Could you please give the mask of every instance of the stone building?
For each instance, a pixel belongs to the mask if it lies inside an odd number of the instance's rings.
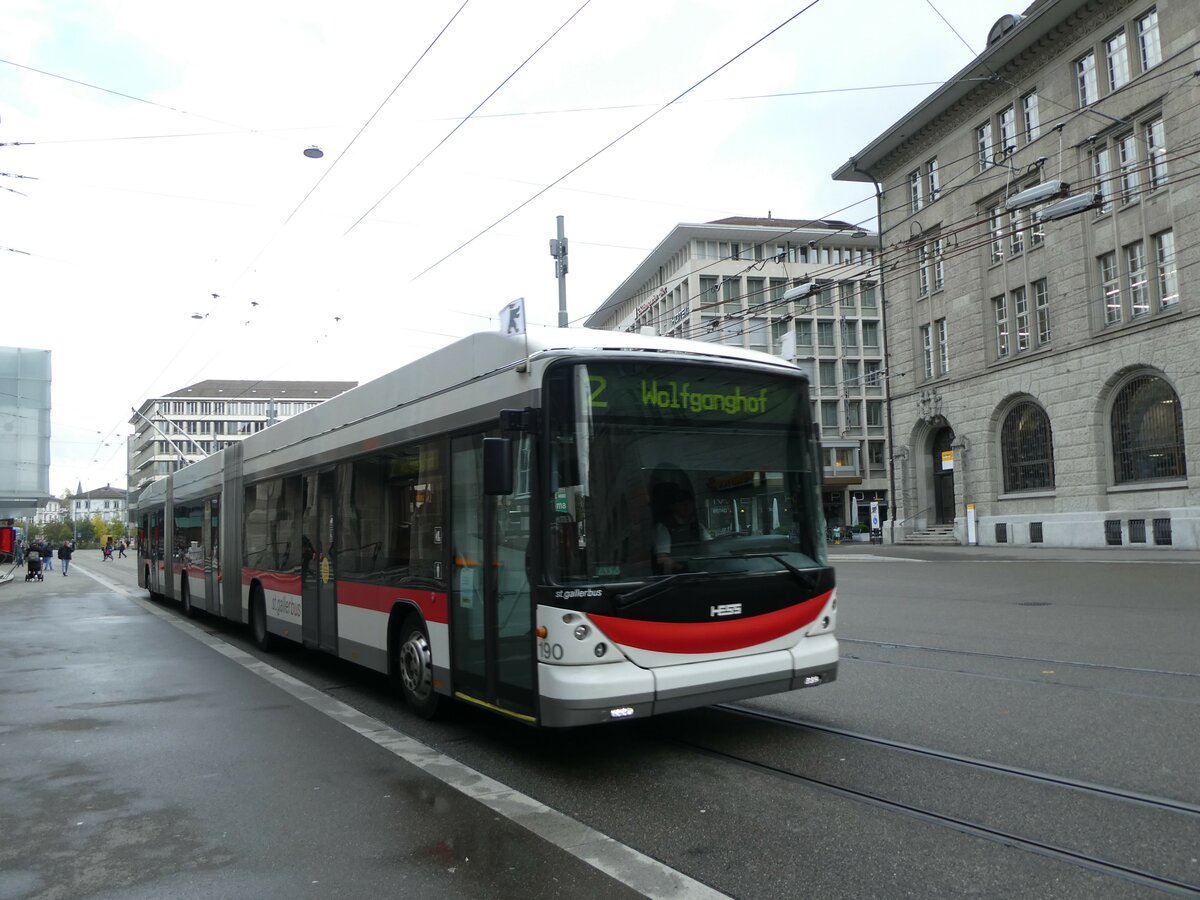
[[[951,529],[958,541],[1065,546],[1200,546],[1200,299],[1187,286],[1200,254],[1196,233],[1200,201],[1192,156],[1200,145],[1199,4],[1190,0],[1038,0],[1021,15],[1005,15],[993,26],[982,54],[838,169],[834,179],[875,183],[878,192],[897,514],[891,529],[897,538],[937,526]]]
[[[677,225],[586,321],[588,327],[615,330],[649,330],[664,336],[727,344],[777,355],[806,367],[812,381],[813,420],[820,423],[824,473],[823,503],[828,526],[869,526],[872,501],[886,514],[888,502],[882,320],[877,286],[876,237],[847,222],[735,217],[714,222]]]

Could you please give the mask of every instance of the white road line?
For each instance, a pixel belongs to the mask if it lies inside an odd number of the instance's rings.
[[[142,596],[143,591],[119,584],[85,568],[75,567],[105,587],[125,595],[146,610],[320,712],[337,721],[452,788],[460,792],[646,897],[667,900],[730,900],[727,896],[461,763],[256,658],[157,606]]]

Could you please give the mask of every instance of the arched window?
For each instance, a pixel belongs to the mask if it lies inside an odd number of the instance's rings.
[[[1054,489],[1053,441],[1049,419],[1041,407],[1031,402],[1022,402],[1012,408],[1006,416],[1001,429],[1001,446],[1004,489],[1005,493],[1024,491]]]
[[[1117,393],[1111,413],[1111,428],[1114,480],[1116,484],[1146,481],[1185,479],[1186,469],[1181,404],[1173,388],[1160,377],[1145,373],[1130,380]]]

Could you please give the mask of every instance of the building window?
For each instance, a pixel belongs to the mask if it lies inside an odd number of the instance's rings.
[[[822,353],[830,353],[834,351],[834,334],[833,323],[830,321],[822,321],[817,323],[818,347]]]
[[[861,433],[862,423],[862,401],[858,400],[846,400],[846,419],[847,431],[853,431]]]
[[[777,354],[782,354],[783,350],[783,343],[784,339],[789,332],[789,320],[785,319],[776,319],[771,322],[771,339],[770,352]]]
[[[821,423],[823,428],[835,431],[839,431],[838,410],[838,401],[827,400],[820,403]]]
[[[1130,74],[1125,30],[1123,30],[1105,40],[1104,45],[1109,88],[1114,91],[1120,88],[1129,81]]]
[[[883,419],[884,411],[883,402],[879,400],[868,400],[866,403],[866,422],[870,433],[878,433],[882,430],[884,423]]]
[[[1137,20],[1137,28],[1142,71],[1148,70],[1162,61],[1156,9],[1152,9]]]
[[[1130,132],[1120,136],[1116,140],[1118,159],[1120,170],[1121,199],[1123,204],[1127,204],[1136,198],[1139,183],[1138,170],[1137,147],[1134,134]]]
[[[1022,105],[1024,121],[1025,137],[1026,143],[1031,143],[1039,137],[1040,131],[1040,121],[1038,103],[1038,96],[1036,91],[1031,91],[1022,97]]]
[[[997,358],[1004,358],[1008,356],[1009,350],[1009,329],[1006,300],[1002,296],[993,298],[992,303],[994,312],[995,332],[995,345]]]
[[[797,353],[803,351],[811,353],[812,349],[812,322],[807,320],[797,320],[795,326]]]
[[[999,130],[999,142],[998,153],[1003,156],[1009,156],[1016,148],[1016,123],[1014,107],[1010,106],[1001,111],[998,118]]]
[[[1016,334],[1016,352],[1028,351],[1031,345],[1030,316],[1026,288],[1022,286],[1017,288],[1012,292],[1013,306],[1015,314]]]
[[[937,200],[940,194],[940,179],[938,167],[938,162],[936,157],[926,161],[925,168],[927,193],[930,204]]]
[[[1009,216],[1010,228],[1010,252],[1015,255],[1024,252],[1024,211],[1019,210],[1014,212]]]
[[[1101,203],[1097,210],[1098,215],[1111,211],[1111,192],[1110,176],[1111,168],[1109,158],[1109,150],[1106,144],[1093,148],[1091,152],[1092,172],[1095,184],[1095,189],[1101,196]]]
[[[843,362],[843,380],[842,382],[845,393],[861,393],[862,388],[862,384],[859,372],[860,361],[856,360],[848,360]]]
[[[877,393],[882,385],[882,362],[878,360],[866,360],[864,363],[864,379],[866,388],[868,393]]]
[[[1173,235],[1173,231],[1166,231],[1154,236],[1160,308],[1165,309],[1178,303],[1179,299]]]
[[[822,393],[835,391],[837,386],[837,364],[833,361],[822,361],[818,363],[819,382]]]
[[[877,308],[876,293],[876,286],[875,282],[869,281],[863,281],[860,286],[860,306],[864,311],[869,309],[873,310]]]
[[[923,353],[925,379],[932,379],[934,372],[934,366],[932,340],[932,326],[923,324],[920,328]]]
[[[1144,246],[1143,241],[1137,241],[1125,247],[1125,258],[1130,292],[1130,311],[1133,319],[1150,313],[1150,295]]]
[[[992,127],[989,120],[976,128],[977,139],[977,154],[979,171],[985,171],[991,163],[992,155]]]
[[[1032,284],[1033,289],[1038,330],[1038,346],[1047,346],[1051,340],[1051,329],[1049,303],[1047,283],[1045,279],[1040,279]]]
[[[864,321],[861,323],[862,333],[862,340],[864,351],[878,350],[880,346],[879,337],[879,323],[875,321]]]
[[[910,212],[918,212],[922,207],[922,173],[918,170],[909,174],[910,208]]]
[[[1094,102],[1098,97],[1095,58],[1094,52],[1089,52],[1075,62],[1075,71],[1078,103],[1080,108],[1084,108]]]
[[[1003,237],[1002,216],[999,208],[992,208],[990,215],[990,225],[991,239],[990,243],[991,251],[991,262],[994,264],[1003,261]]]
[[[1117,391],[1111,414],[1111,430],[1114,482],[1120,484],[1169,479],[1174,480],[1187,478],[1181,405],[1174,389],[1163,378],[1150,374],[1143,374],[1133,378]]]
[[[943,318],[936,321],[937,329],[938,350],[940,373],[944,375],[949,372],[948,341],[948,335],[946,319]]]
[[[1144,123],[1144,131],[1149,186],[1152,190],[1164,186],[1167,180],[1166,142],[1163,119],[1160,117]]]
[[[1098,257],[1098,264],[1101,287],[1101,296],[1104,309],[1104,322],[1106,326],[1118,324],[1122,321],[1122,309],[1120,283],[1116,252],[1108,252]]]
[[[1005,493],[1036,490],[1054,489],[1054,468],[1052,434],[1048,416],[1039,406],[1031,402],[1022,402],[1013,408],[1005,417],[1001,430],[1001,452]]]

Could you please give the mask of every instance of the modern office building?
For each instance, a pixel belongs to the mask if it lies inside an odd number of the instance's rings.
[[[51,384],[51,351],[0,346],[0,420],[5,424],[0,430],[0,518],[31,517],[49,492]]]
[[[677,225],[586,321],[588,327],[628,331],[649,329],[663,336],[723,343],[778,355],[807,368],[812,379],[814,418],[821,426],[824,473],[823,500],[828,526],[869,525],[871,502],[876,502],[886,517],[888,492],[882,312],[877,284],[877,236],[840,221],[734,217],[709,223]]]
[[[129,421],[136,431],[128,440],[128,489],[133,496],[149,483],[189,463],[200,459],[274,423],[290,417],[357,386],[357,382],[261,381],[206,380],[143,402]]]
[[[897,537],[941,525],[963,542],[1102,547],[1112,545],[1200,547],[1200,298],[1188,286],[1200,253],[1197,231],[1200,197],[1192,156],[1200,141],[1200,85],[1196,62],[1200,31],[1200,3],[1186,0],[1041,0],[996,22],[981,55],[851,158],[833,177],[876,185],[879,195],[882,285],[887,320]]]

